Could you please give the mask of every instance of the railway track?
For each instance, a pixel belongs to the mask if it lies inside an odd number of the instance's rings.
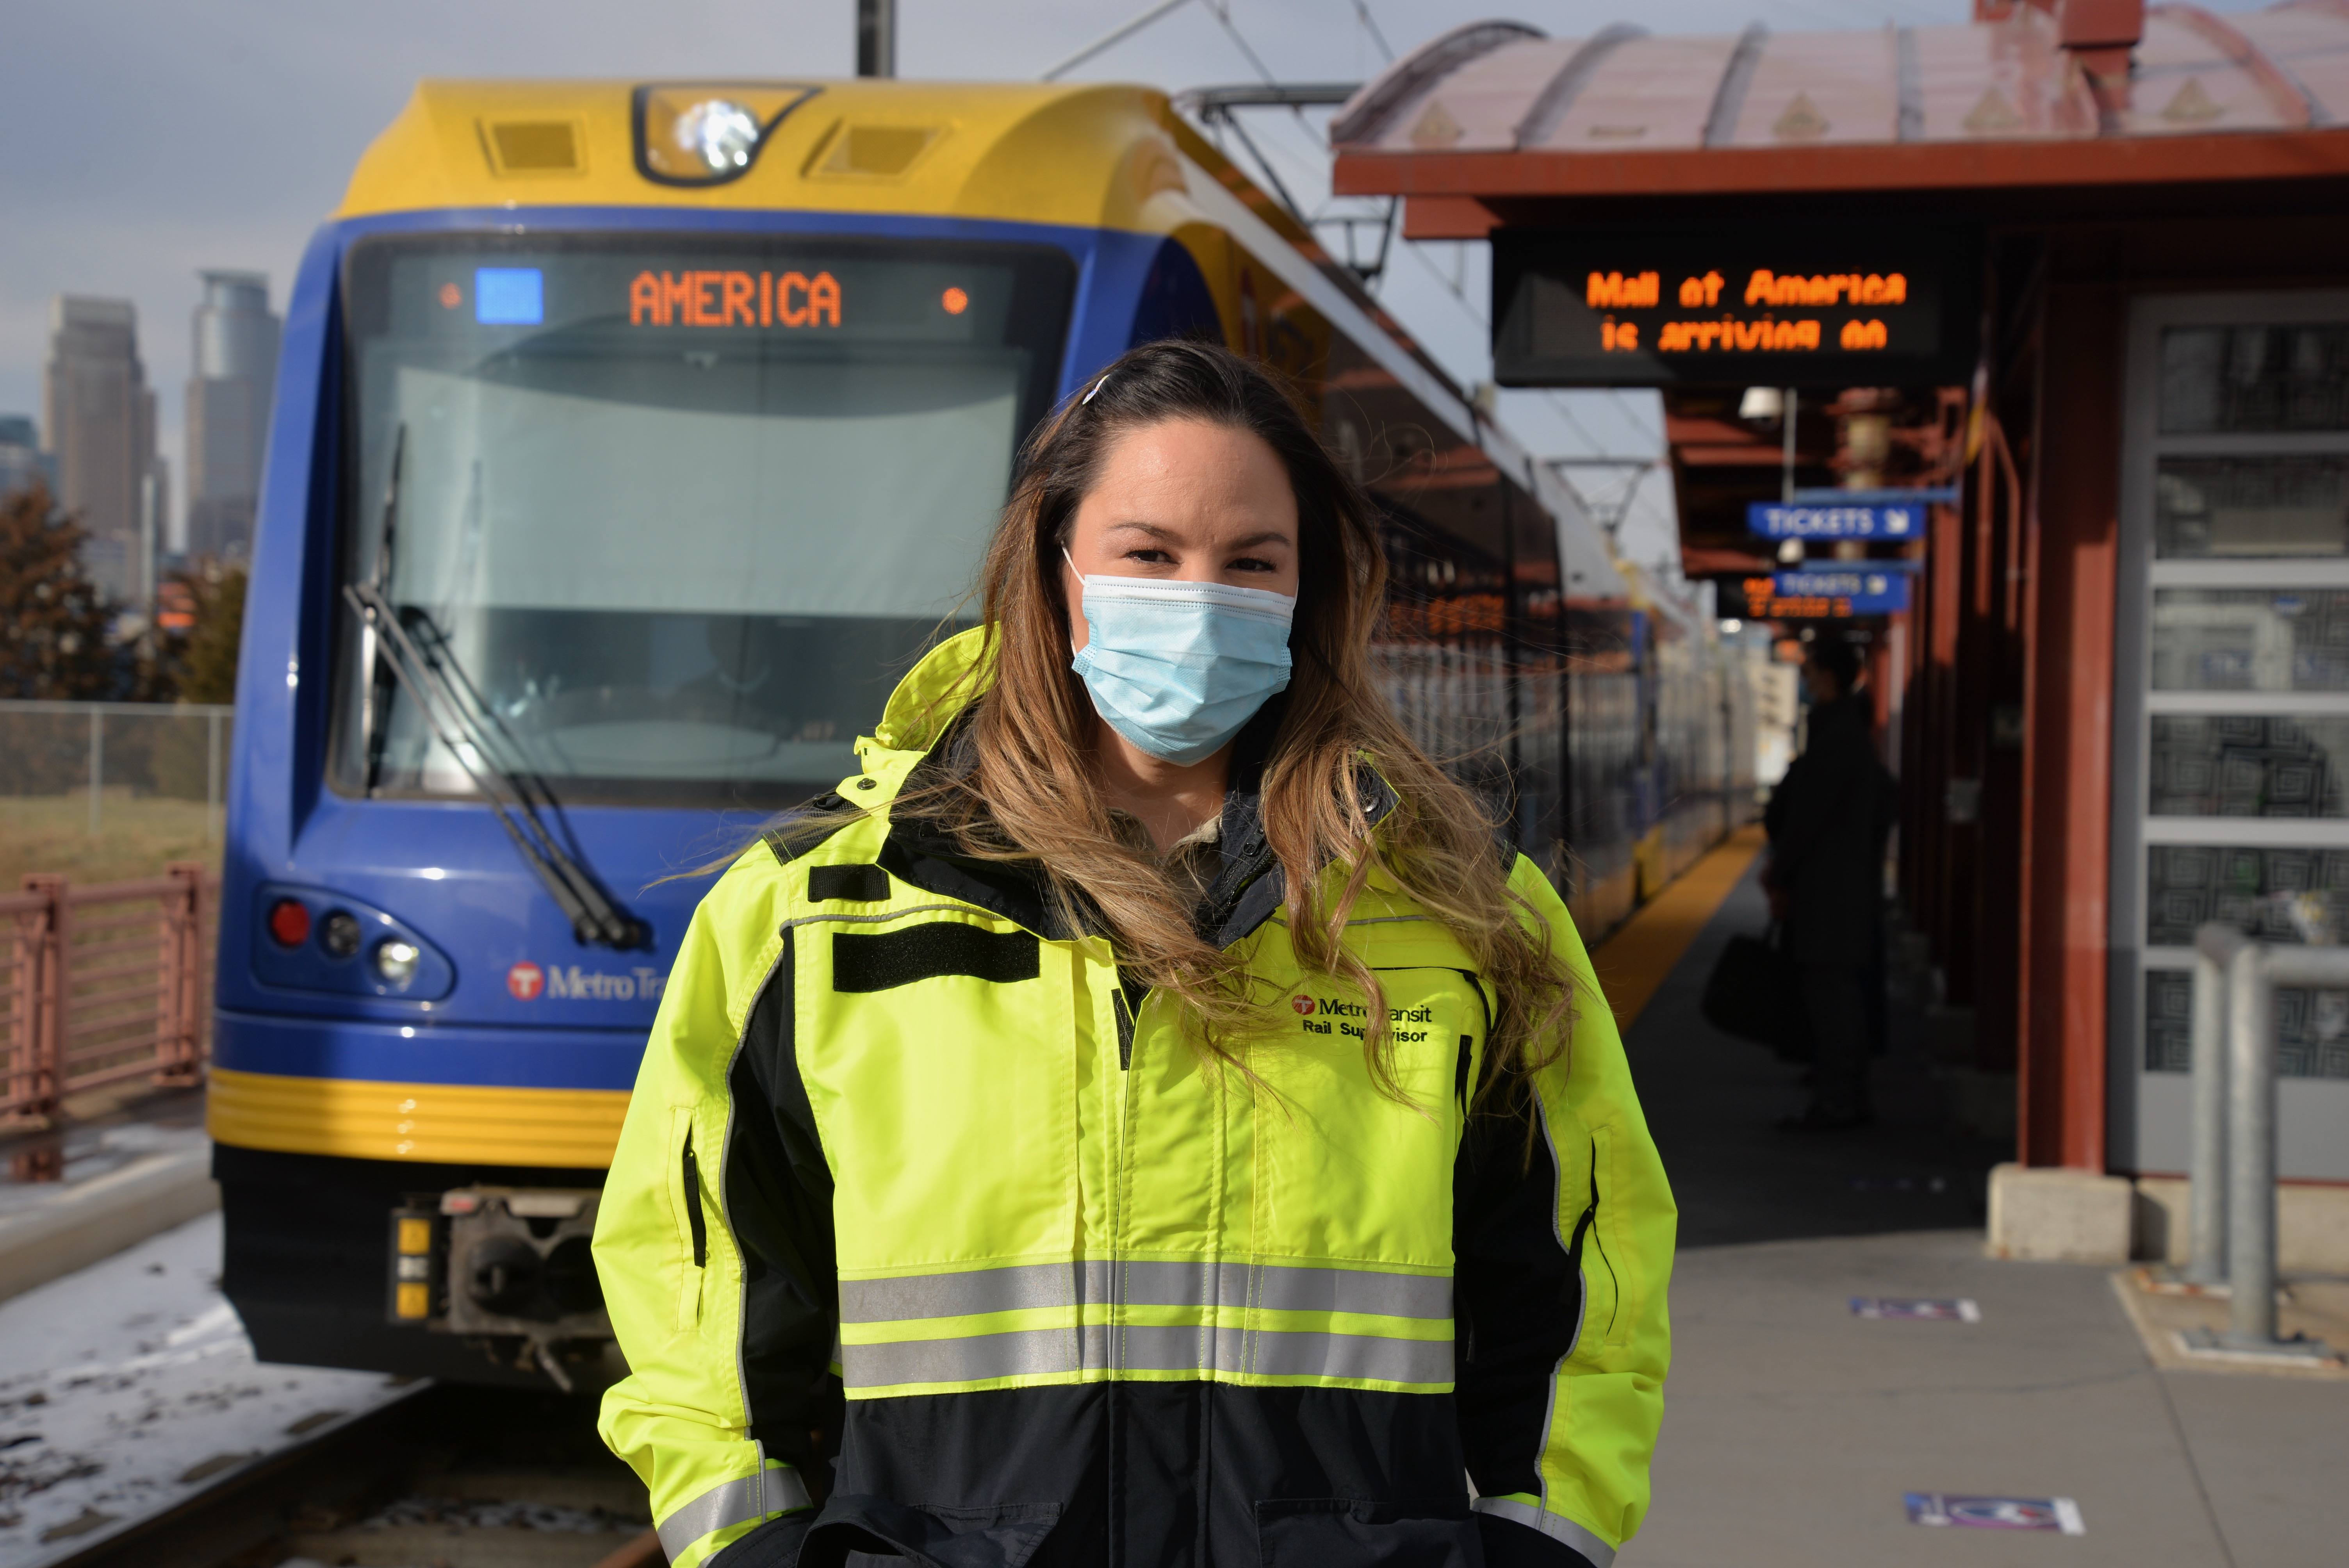
[[[223,1469],[214,1485],[42,1568],[656,1568],[663,1561],[637,1480],[595,1439],[590,1406],[564,1397],[435,1385],[392,1404],[323,1429],[295,1448]]]

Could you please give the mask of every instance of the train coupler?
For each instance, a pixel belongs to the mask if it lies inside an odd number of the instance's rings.
[[[389,1320],[397,1326],[465,1336],[500,1363],[543,1371],[566,1392],[573,1387],[572,1364],[595,1357],[614,1337],[590,1250],[599,1193],[592,1190],[471,1186],[438,1193],[412,1194],[390,1214]]]

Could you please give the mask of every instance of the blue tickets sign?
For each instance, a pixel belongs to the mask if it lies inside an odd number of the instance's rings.
[[[1925,505],[1921,502],[1831,504],[1752,502],[1748,509],[1748,532],[1771,539],[1841,539],[1903,541],[1921,537],[1925,525]]]
[[[1909,573],[1894,567],[1870,565],[1776,572],[1766,582],[1767,594],[1755,592],[1765,584],[1762,579],[1748,579],[1745,588],[1749,601],[1767,601],[1753,603],[1750,612],[1755,618],[1837,618],[1890,614],[1909,608]]]

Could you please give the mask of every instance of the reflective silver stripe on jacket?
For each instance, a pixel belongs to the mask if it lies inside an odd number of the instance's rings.
[[[1343,1313],[1429,1320],[1449,1319],[1453,1313],[1453,1283],[1450,1276],[1201,1260],[1197,1262],[1135,1261],[1121,1264],[1094,1261],[1022,1265],[936,1274],[839,1282],[841,1314],[844,1323],[869,1324],[1099,1304]]]
[[[1568,1518],[1525,1502],[1505,1498],[1476,1498],[1471,1505],[1475,1511],[1493,1514],[1535,1529],[1577,1552],[1591,1564],[1591,1568],[1610,1568],[1617,1552],[1591,1531]]]
[[[719,1484],[682,1505],[660,1522],[657,1533],[666,1557],[673,1561],[695,1542],[713,1532],[731,1525],[813,1506],[802,1478],[796,1470],[780,1469]]]
[[[1453,1340],[1414,1340],[1376,1336],[1191,1326],[1088,1325],[1083,1326],[843,1346],[843,1382],[850,1390],[1101,1370],[1182,1371],[1442,1384],[1454,1380]]]

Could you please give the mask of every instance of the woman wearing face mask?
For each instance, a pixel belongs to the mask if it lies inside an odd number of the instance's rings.
[[[1278,386],[1220,347],[1161,343],[1129,353],[1035,436],[983,570],[983,624],[941,645],[905,678],[862,752],[864,773],[742,855],[703,902],[672,970],[602,1205],[595,1249],[629,1377],[605,1398],[603,1435],[645,1480],[671,1563],[746,1568],[898,1559],[942,1566],[1606,1565],[1642,1517],[1669,1346],[1664,1305],[1675,1212],[1610,1020],[1564,908],[1531,862],[1501,853],[1480,805],[1413,746],[1380,697],[1367,651],[1386,584],[1372,515]]]

